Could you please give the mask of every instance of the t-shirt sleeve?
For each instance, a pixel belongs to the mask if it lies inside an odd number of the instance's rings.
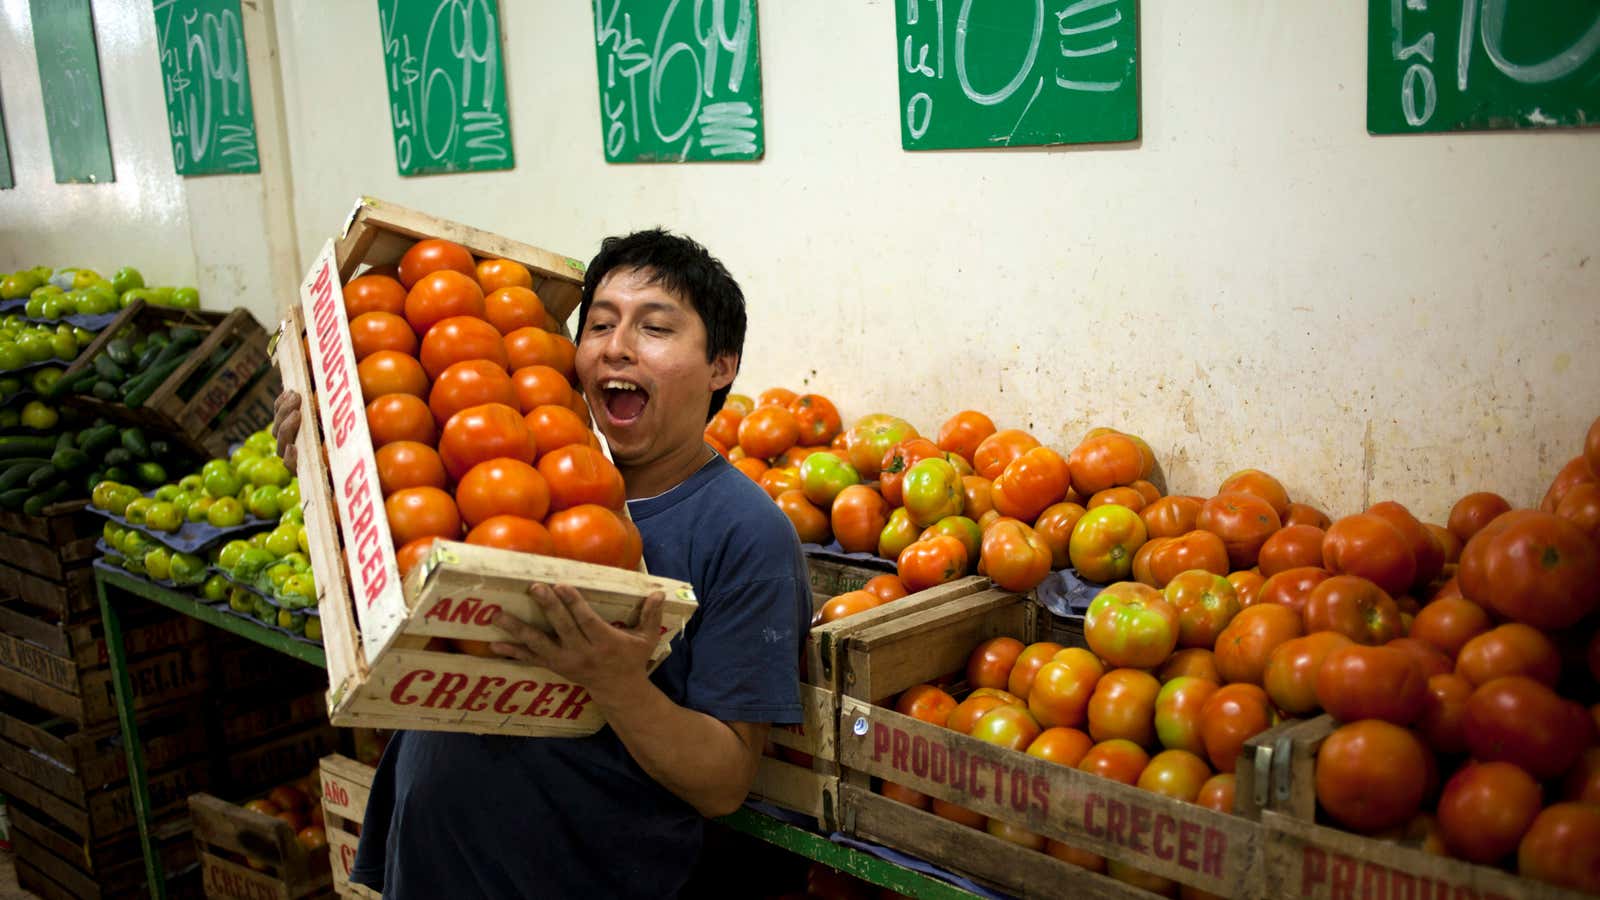
[[[790,574],[751,580],[703,599],[698,615],[702,618],[690,640],[691,663],[684,705],[722,720],[792,724],[802,722],[798,685],[798,659],[809,607],[809,585]]]

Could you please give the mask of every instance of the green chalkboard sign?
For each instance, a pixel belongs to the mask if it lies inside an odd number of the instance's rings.
[[[1002,147],[1134,140],[1139,135],[1138,0],[988,0],[895,0],[902,146],[907,150]]]
[[[399,173],[404,176],[514,168],[514,161],[507,103],[497,0],[378,0],[384,62],[389,92],[389,109]]]
[[[246,51],[239,0],[157,0],[153,3],[175,170],[181,175],[198,175],[260,172],[260,167]]]
[[[13,174],[9,155],[8,140],[5,128],[3,110],[0,110],[0,190],[14,188]]]
[[[1600,120],[1600,0],[1369,0],[1369,29],[1367,119],[1369,132],[1376,134],[1593,126]]]
[[[656,162],[758,160],[764,155],[764,142],[757,0],[594,0],[603,149],[608,162]]]
[[[93,24],[89,0],[29,0],[48,136],[57,183],[102,183],[114,180]]]

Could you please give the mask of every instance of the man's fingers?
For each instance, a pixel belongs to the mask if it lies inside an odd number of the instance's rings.
[[[274,409],[275,413],[280,414],[289,410],[299,408],[301,400],[300,396],[296,391],[290,390],[283,390],[276,399],[274,405]]]
[[[656,591],[646,596],[642,604],[639,624],[634,630],[653,643],[658,640],[660,636],[664,612],[664,596],[662,592]]]
[[[554,631],[562,646],[571,647],[588,639],[576,622],[568,601],[549,585],[539,583],[530,586],[530,591]],[[579,594],[578,601],[583,600]]]
[[[280,454],[283,461],[288,472],[292,475],[296,474],[297,464],[297,455],[295,443],[291,442],[287,444],[280,445]]]
[[[606,634],[611,625],[603,619],[599,615],[576,588],[566,585],[560,585],[555,588],[564,605],[571,615],[576,625],[586,638],[592,641]]]
[[[492,652],[499,656],[516,660],[543,667],[543,662],[530,650],[522,644],[495,641],[490,643],[490,648]]]

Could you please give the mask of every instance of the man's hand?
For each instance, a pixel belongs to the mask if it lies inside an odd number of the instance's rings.
[[[638,625],[628,629],[605,622],[575,588],[567,585],[532,584],[530,592],[556,634],[554,638],[516,617],[502,611],[492,623],[510,634],[515,642],[495,642],[490,646],[497,654],[541,666],[585,687],[603,705],[609,697],[623,698],[647,679],[648,663],[660,639],[664,600],[662,592],[655,592],[644,598]]]
[[[274,407],[274,420],[272,424],[272,432],[277,445],[279,454],[291,474],[296,470],[297,457],[295,443],[301,424],[301,397],[297,392],[285,389],[276,399]]]

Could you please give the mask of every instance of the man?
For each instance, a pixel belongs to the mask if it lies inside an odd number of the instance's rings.
[[[542,739],[424,732],[397,733],[377,770],[352,878],[394,899],[448,897],[673,897],[688,876],[702,843],[703,818],[736,810],[750,787],[769,724],[800,722],[796,661],[811,609],[804,561],[792,527],[761,489],[718,456],[702,439],[704,424],[721,406],[739,367],[745,324],[743,293],[721,263],[692,241],[655,230],[606,240],[587,271],[578,318],[577,378],[626,482],[630,512],[643,536],[645,562],[652,573],[692,583],[700,605],[663,664],[649,677],[644,670],[658,635],[661,597],[648,598],[637,629],[607,625],[572,588],[537,585],[530,589],[555,629],[553,638],[507,616],[497,623],[516,640],[493,645],[501,654],[545,666],[586,687],[609,724],[592,738]],[[280,443],[293,441],[299,400],[280,397]]]

